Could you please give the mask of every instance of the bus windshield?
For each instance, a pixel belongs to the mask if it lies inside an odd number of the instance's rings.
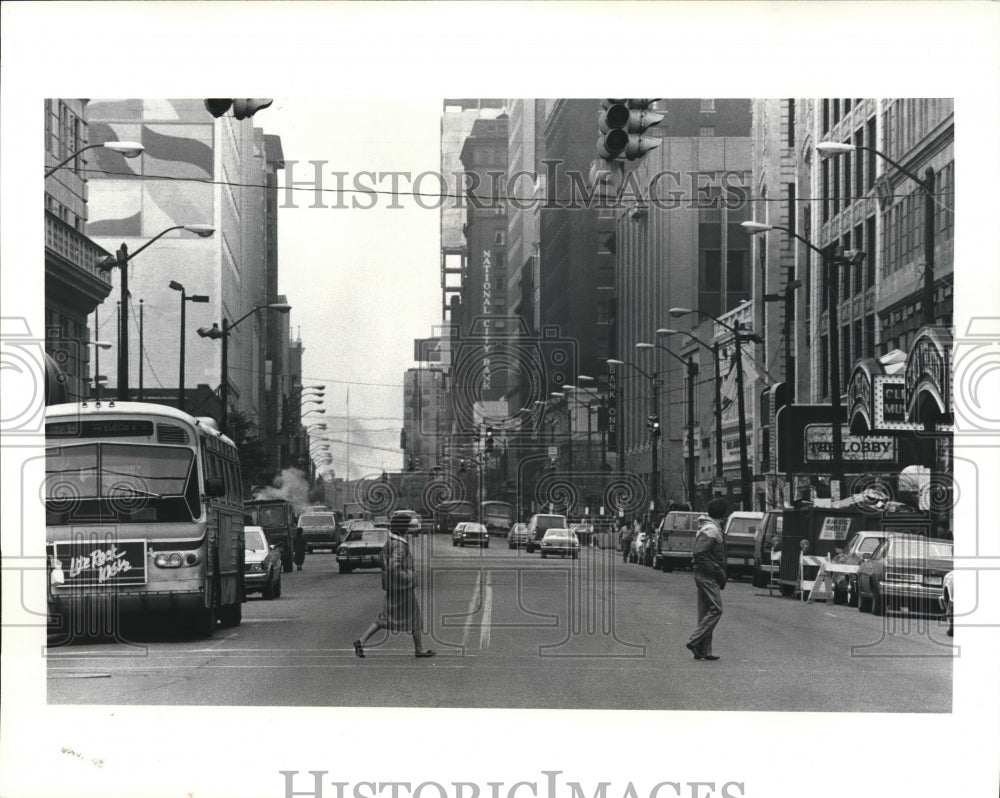
[[[138,444],[91,442],[50,446],[46,452],[45,500],[50,525],[85,519],[146,522],[193,521],[201,516],[199,485],[194,477],[194,452],[182,447]]]

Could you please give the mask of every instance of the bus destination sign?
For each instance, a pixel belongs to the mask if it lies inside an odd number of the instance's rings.
[[[154,433],[154,425],[152,421],[143,420],[111,419],[52,422],[46,424],[46,436],[50,438],[63,437],[86,438],[95,438],[99,439],[115,437],[151,437]]]

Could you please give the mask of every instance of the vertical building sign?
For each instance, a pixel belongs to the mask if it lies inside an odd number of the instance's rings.
[[[483,271],[482,298],[483,331],[482,389],[484,394],[490,390],[491,386],[490,358],[492,346],[490,336],[491,317],[493,306],[491,275],[492,263],[492,251],[484,248],[482,265]]]
[[[608,365],[608,399],[607,422],[607,451],[612,452],[617,452],[618,432],[617,423],[618,407],[616,373],[616,367],[612,365]]]

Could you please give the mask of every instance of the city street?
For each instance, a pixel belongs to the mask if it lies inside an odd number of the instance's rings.
[[[718,662],[695,661],[683,646],[696,620],[695,590],[690,572],[663,573],[623,561],[616,552],[586,547],[578,560],[545,558],[508,549],[504,539],[494,538],[487,549],[452,548],[449,536],[416,538],[421,604],[426,626],[425,645],[439,652],[435,659],[415,660],[409,634],[374,637],[363,660],[355,658],[352,643],[378,614],[383,598],[376,569],[339,574],[333,555],[322,551],[307,557],[304,571],[283,574],[283,596],[270,602],[253,595],[244,606],[241,626],[218,629],[211,640],[184,639],[161,629],[142,633],[136,643],[85,641],[48,651],[48,700],[56,704],[475,707],[705,710],[951,712],[952,650],[939,620],[890,613],[885,619],[825,602],[808,604],[752,587],[747,580],[730,582],[723,594],[725,613],[714,638]]]

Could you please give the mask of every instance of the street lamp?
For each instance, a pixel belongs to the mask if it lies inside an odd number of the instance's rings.
[[[130,254],[125,243],[122,243],[114,258],[109,256],[97,266],[103,271],[109,271],[114,268],[120,268],[120,301],[122,311],[120,315],[118,363],[118,401],[128,401],[129,366],[128,353],[128,263],[136,256],[167,233],[176,230],[186,230],[203,238],[212,236],[215,231],[213,226],[195,224],[193,225],[176,225],[162,231]]]
[[[935,173],[933,167],[927,166],[922,179],[882,152],[872,147],[835,142],[824,142],[817,143],[815,149],[823,159],[834,157],[857,150],[870,152],[882,158],[919,186],[924,195],[924,251],[923,298],[924,324],[931,325],[935,324],[934,305],[934,268],[935,230],[934,207]]]
[[[658,430],[651,428],[651,454],[652,458],[651,469],[651,494],[652,508],[655,513],[659,506],[658,498],[659,476],[658,449]],[[646,372],[635,364],[617,359],[609,358],[604,361],[612,366],[628,366],[637,371],[650,382],[652,399],[652,413],[650,419],[658,419],[658,406],[659,402],[658,393],[659,384],[656,372],[651,375]]]
[[[721,386],[721,362],[719,341],[715,341],[711,346],[688,331],[680,331],[668,328],[661,328],[656,330],[657,335],[669,335],[682,334],[687,336],[701,346],[712,352],[714,364],[715,416],[715,445],[716,477],[723,478],[722,447],[722,421]]]
[[[783,295],[775,293],[766,293],[762,296],[765,302],[783,301],[783,333],[785,348],[785,376],[788,393],[788,403],[793,405],[795,393],[795,375],[793,374],[795,366],[791,345],[791,322],[794,306],[794,291],[802,286],[802,282],[797,279],[788,282],[785,287]]]
[[[89,145],[77,150],[64,160],[47,170],[44,175],[46,179],[53,174],[53,173],[73,160],[82,153],[90,149],[101,148],[107,149],[118,153],[122,155],[126,158],[134,158],[141,154],[144,150],[144,146],[138,142],[120,141],[115,141]]]
[[[227,435],[228,427],[228,407],[229,391],[228,368],[228,345],[229,335],[234,328],[247,318],[262,309],[272,309],[284,314],[291,311],[291,305],[284,303],[270,303],[256,306],[234,322],[230,323],[224,315],[222,322],[222,328],[214,324],[212,328],[199,328],[198,332],[199,336],[215,339],[222,339],[222,355],[220,395],[221,415],[220,424],[221,432]]]
[[[644,342],[637,342],[634,347],[641,350],[660,349],[666,352],[685,366],[688,381],[687,392],[688,413],[687,417],[688,439],[687,488],[689,506],[693,509],[695,505],[695,458],[694,435],[694,389],[695,379],[698,373],[698,367],[693,358],[690,354],[686,360],[663,345]]]
[[[831,496],[837,498],[844,479],[841,420],[842,409],[841,394],[840,334],[838,317],[839,293],[839,267],[844,264],[855,264],[863,261],[865,253],[854,250],[849,250],[833,255],[829,249],[821,249],[802,236],[786,227],[745,220],[741,225],[751,235],[777,230],[786,233],[802,243],[820,256],[824,272],[827,276],[829,357],[830,382],[832,413],[831,429],[832,433],[831,474]]]
[[[187,295],[183,285],[175,281],[171,281],[168,287],[181,293],[180,340],[180,359],[178,401],[178,409],[185,411],[186,398],[185,393],[185,343],[186,309],[186,302],[207,303],[211,300],[208,295]]]
[[[100,376],[100,368],[99,353],[102,349],[106,350],[111,348],[111,343],[105,341],[93,340],[86,343],[95,348],[95,375],[94,379],[95,389],[95,397],[99,402],[100,396],[100,381],[106,381],[106,377]]]
[[[746,438],[746,419],[742,354],[741,345],[743,341],[753,341],[758,342],[762,340],[755,334],[748,335],[704,311],[680,307],[669,309],[670,315],[675,318],[696,313],[711,319],[724,328],[732,332],[734,337],[737,374],[737,397],[740,451],[741,491],[741,503],[744,509],[748,509],[752,506],[750,498],[752,489]]]

